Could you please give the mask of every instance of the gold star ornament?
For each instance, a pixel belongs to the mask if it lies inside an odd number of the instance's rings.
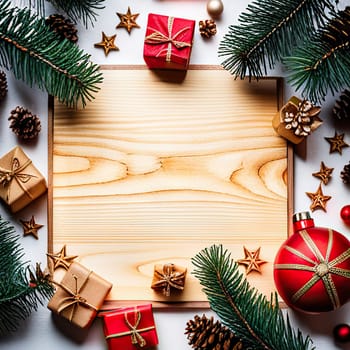
[[[312,173],[312,175],[320,179],[324,184],[325,185],[327,185],[332,175],[334,168],[330,168],[325,165],[323,161],[321,161],[320,169],[318,172]]]
[[[120,18],[120,22],[117,26],[116,28],[125,28],[128,32],[130,35],[132,28],[139,28],[141,27],[136,23],[136,20],[139,15],[138,13],[136,14],[132,14],[130,8],[129,6],[126,14],[119,13],[117,12],[118,17]]]
[[[24,236],[31,235],[38,239],[38,230],[44,226],[40,224],[36,224],[35,219],[33,215],[29,221],[20,220],[21,223],[23,227],[23,232]]]
[[[52,253],[54,254],[48,253],[47,255],[51,260],[53,263],[53,267],[55,271],[58,267],[62,267],[67,270],[69,270],[68,269],[70,265],[77,256],[67,256],[66,251],[66,245],[64,245],[61,250],[57,253]]]
[[[327,210],[326,211],[327,202],[333,197],[325,195],[324,195],[322,190],[321,183],[315,193],[307,192],[306,193],[308,197],[312,200],[312,202],[310,206],[311,211],[314,211],[318,209],[321,209],[326,212]]]
[[[116,34],[111,36],[107,36],[103,31],[102,34],[102,41],[93,45],[98,48],[103,48],[106,56],[108,55],[111,50],[118,51],[119,49],[115,44],[114,42],[116,37]]]
[[[325,138],[330,144],[330,153],[338,152],[338,153],[342,154],[342,149],[345,147],[349,147],[349,146],[344,140],[344,133],[338,135],[336,131],[334,137],[325,137]]]
[[[241,265],[245,265],[246,267],[246,274],[247,276],[250,272],[255,271],[261,273],[261,265],[266,263],[268,262],[261,259],[260,258],[260,246],[257,250],[253,251],[248,250],[245,246],[243,247],[244,251],[245,257],[246,258],[237,260],[237,263]]]

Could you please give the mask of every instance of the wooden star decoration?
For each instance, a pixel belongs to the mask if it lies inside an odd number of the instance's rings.
[[[327,167],[324,163],[325,162],[321,161],[320,169],[318,172],[312,173],[312,175],[318,178],[326,185],[327,185],[332,175],[334,168]]]
[[[336,131],[334,137],[325,137],[325,138],[330,144],[330,153],[339,152],[341,155],[342,153],[342,149],[345,147],[349,147],[349,146],[344,140],[344,133],[338,135]]]
[[[36,224],[35,219],[33,215],[29,221],[20,220],[21,223],[23,227],[23,232],[24,236],[31,235],[38,239],[38,230],[44,226],[40,224]]]
[[[322,190],[321,183],[315,193],[307,192],[306,193],[308,197],[312,200],[312,202],[310,206],[311,211],[314,211],[318,209],[321,209],[326,212],[327,211],[326,208],[327,202],[333,197],[325,195],[324,195]]]
[[[237,260],[237,264],[241,264],[246,266],[246,275],[253,271],[257,271],[257,272],[261,273],[261,265],[266,263],[268,262],[261,259],[260,258],[260,246],[257,250],[253,251],[248,250],[245,246],[243,247],[244,251],[245,257],[246,258]]]
[[[136,14],[132,14],[130,8],[129,6],[126,14],[119,13],[117,12],[118,17],[120,18],[120,22],[117,26],[116,28],[125,28],[128,32],[130,35],[132,28],[139,28],[141,27],[136,23],[136,20],[139,15],[138,13]]]
[[[103,31],[102,34],[102,41],[93,45],[98,48],[103,48],[106,56],[108,55],[111,50],[113,50],[118,51],[119,49],[115,44],[114,42],[116,37],[116,34],[111,36],[107,36]]]
[[[77,256],[67,256],[66,251],[66,245],[64,245],[61,250],[57,253],[52,253],[54,254],[48,253],[47,256],[52,260],[54,269],[55,271],[58,267],[62,267],[67,270],[69,270],[68,269],[70,265]]]

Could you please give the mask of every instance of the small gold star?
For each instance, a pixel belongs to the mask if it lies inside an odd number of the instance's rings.
[[[336,131],[334,137],[325,137],[325,138],[330,144],[330,153],[336,152],[336,151],[342,154],[342,148],[346,147],[350,147],[349,146],[344,140],[344,133],[338,135]]]
[[[102,34],[102,41],[93,45],[96,47],[100,47],[103,48],[106,56],[108,55],[111,50],[113,50],[118,51],[119,49],[115,44],[114,42],[116,37],[116,34],[111,36],[107,36],[103,31]]]
[[[249,251],[245,246],[244,248],[243,246],[245,257],[246,258],[237,260],[238,265],[239,264],[246,265],[247,268],[246,271],[247,276],[251,271],[256,271],[260,273],[261,273],[261,270],[260,265],[267,263],[267,261],[262,260],[259,258],[260,252],[260,246],[257,250],[253,251]]]
[[[29,221],[20,220],[21,224],[22,222],[24,236],[31,235],[33,235],[37,240],[38,238],[38,230],[43,227],[43,225],[35,223],[35,219],[33,215]]]
[[[67,256],[66,253],[66,245],[64,245],[61,250],[57,253],[52,253],[54,254],[48,253],[47,255],[53,262],[54,266],[54,270],[61,266],[62,267],[67,270],[69,270],[68,269],[70,265],[77,256]]]
[[[332,175],[334,168],[330,168],[325,165],[323,161],[321,161],[320,169],[319,172],[312,173],[312,175],[322,180],[320,181],[322,182],[326,185],[327,185]]]
[[[326,209],[327,201],[331,199],[333,197],[325,195],[324,195],[322,190],[321,183],[315,193],[306,192],[307,196],[312,200],[312,202],[310,206],[311,211],[318,210],[316,209],[321,209],[325,211],[326,212],[327,211]]]
[[[117,13],[118,17],[120,18],[120,22],[117,26],[116,28],[126,28],[126,29],[130,35],[132,28],[140,28],[140,27],[136,22],[136,20],[139,15],[138,13],[136,14],[131,14],[131,11],[129,6],[126,14]]]

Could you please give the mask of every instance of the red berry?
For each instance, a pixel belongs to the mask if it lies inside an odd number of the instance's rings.
[[[350,340],[350,326],[346,324],[338,324],[333,330],[333,334],[336,342],[342,343],[349,342]]]
[[[340,215],[345,224],[350,225],[350,205],[345,205],[341,210]]]

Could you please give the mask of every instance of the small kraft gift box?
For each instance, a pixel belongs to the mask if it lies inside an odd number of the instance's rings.
[[[195,21],[186,19],[160,15],[156,14],[149,14],[144,44],[144,51],[143,53],[144,59],[149,68],[154,69],[163,69],[186,70],[189,64],[191,54],[195,25]]]
[[[153,315],[152,304],[146,304],[137,306],[121,308],[105,314],[103,318],[104,326],[104,332],[109,350],[127,350],[144,349],[152,347],[158,344],[158,338]]]
[[[112,286],[112,284],[84,266],[76,262],[73,262],[65,274],[60,282],[53,282],[57,286],[57,290],[51,299],[48,304],[48,308],[52,311],[80,328],[85,329],[90,327]]]
[[[47,191],[47,187],[45,179],[32,162],[24,152],[21,147],[17,146],[0,158],[0,197],[8,206],[11,212],[15,213],[22,209]]]

